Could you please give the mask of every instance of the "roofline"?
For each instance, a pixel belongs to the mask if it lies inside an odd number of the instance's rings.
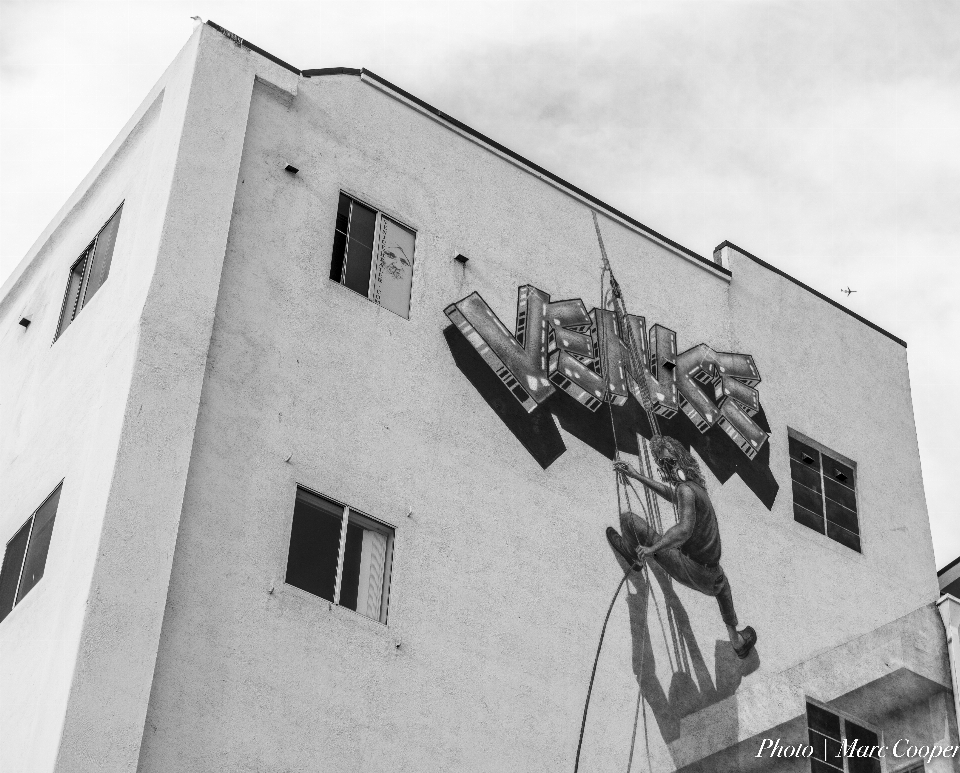
[[[960,556],[959,556],[945,566],[937,571],[938,577],[944,574],[955,566],[960,562]]]
[[[636,228],[640,231],[667,245],[729,279],[733,275],[729,269],[713,260],[708,259],[660,233],[508,148],[365,68],[335,67],[301,70],[271,54],[209,19],[206,24],[237,43],[290,71],[306,78],[336,75],[366,76],[436,117],[550,181],[578,197]],[[758,264],[776,273],[897,343],[906,348],[908,344],[903,340],[774,266],[728,241],[723,241],[714,252],[728,245]]]
[[[206,24],[235,42],[259,54],[290,71],[307,78],[332,75],[366,76],[431,114],[510,158],[617,218],[626,222],[643,232],[726,277],[732,276],[732,272],[725,267],[695,252],[649,227],[503,145],[449,115],[366,68],[335,67],[301,70],[271,54],[209,19]]]
[[[842,311],[897,343],[906,348],[908,344],[903,340],[856,313],[840,303],[826,296],[797,279],[729,241],[725,240],[715,248],[715,252],[719,251],[726,247],[731,247],[739,253],[771,271],[785,278]]]

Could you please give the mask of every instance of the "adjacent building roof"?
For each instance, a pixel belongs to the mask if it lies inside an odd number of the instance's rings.
[[[958,557],[938,571],[938,577],[941,594],[949,594],[960,599],[960,555]]]

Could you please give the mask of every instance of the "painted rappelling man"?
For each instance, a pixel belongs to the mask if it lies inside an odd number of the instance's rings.
[[[662,534],[650,526],[645,519],[631,512],[622,512],[620,518],[622,535],[612,527],[607,528],[607,537],[614,549],[629,563],[636,566],[651,557],[675,580],[686,587],[717,598],[722,619],[726,626],[730,642],[739,659],[747,658],[758,638],[752,626],[737,631],[738,621],[728,580],[720,564],[721,542],[717,518],[696,459],[675,438],[656,436],[649,445],[664,481],[656,481],[644,475],[625,462],[616,462],[613,467],[616,472],[635,479],[662,497],[676,504],[678,523]]]

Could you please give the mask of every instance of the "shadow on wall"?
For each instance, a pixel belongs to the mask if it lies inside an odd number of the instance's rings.
[[[531,413],[527,413],[474,348],[454,326],[450,324],[443,333],[456,365],[515,437],[545,470],[567,450],[557,425],[611,460],[617,449],[626,454],[637,454],[636,432],[649,439],[652,434],[645,412],[632,396],[625,406],[611,408],[606,404],[593,413],[559,389]],[[687,447],[694,449],[715,477],[723,484],[736,473],[769,511],[780,488],[770,469],[770,444],[769,440],[753,460],[749,460],[717,425],[701,434],[681,411],[671,420],[660,418],[661,432],[677,439]],[[765,431],[771,431],[762,408],[752,419]]]
[[[635,755],[650,747],[645,701],[663,739],[668,745],[681,736],[681,720],[687,716],[734,695],[744,677],[759,668],[760,660],[756,647],[744,661],[739,660],[727,639],[715,640],[713,656],[715,680],[711,675],[700,647],[693,634],[688,616],[669,576],[655,561],[649,561],[647,576],[660,587],[663,608],[648,586],[643,574],[633,573],[627,587],[626,601],[629,613],[632,642],[632,666],[639,687],[632,747]],[[668,684],[663,684],[658,676],[656,655],[653,645],[653,637],[662,639],[672,675]],[[737,712],[734,704],[725,719],[733,726],[724,725],[721,731],[733,738],[737,737]],[[617,555],[621,568],[626,570],[626,563]]]

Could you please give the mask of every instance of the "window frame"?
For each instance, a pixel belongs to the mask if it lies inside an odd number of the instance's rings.
[[[295,487],[294,504],[302,491],[309,495],[320,498],[343,509],[340,526],[333,600],[327,599],[311,591],[294,584],[287,582],[289,555],[293,537],[294,511],[291,510],[284,544],[280,582],[282,587],[300,594],[305,594],[311,598],[344,610],[367,621],[385,627],[389,627],[391,615],[391,601],[397,528],[394,524],[348,505],[336,498],[303,484],[297,483]],[[350,522],[365,521],[373,525],[375,531],[379,531],[387,536],[382,584],[382,596],[380,618],[376,619],[340,603],[343,580],[343,573],[346,548],[347,530]],[[355,516],[357,521],[350,520]]]
[[[7,567],[7,553],[9,546],[21,533],[25,527],[29,524],[27,536],[22,555],[20,557],[16,580],[13,590],[11,607],[6,612],[0,607],[0,623],[7,618],[35,587],[46,574],[45,570],[52,541],[52,533],[59,510],[60,499],[62,495],[63,479],[58,483],[34,510],[28,518],[15,530],[13,534],[4,544],[4,550],[0,560],[0,580]],[[57,507],[53,513],[50,524],[51,536],[47,546],[42,565],[43,572],[34,584],[21,596],[20,592],[22,587],[24,576],[24,571],[27,566],[33,541],[37,516],[43,508],[54,496],[58,496]]]
[[[94,237],[75,260],[70,265],[70,271],[53,340],[53,344],[63,335],[88,302],[87,293],[91,272],[96,262],[97,246],[101,236],[113,220],[124,207],[125,201],[121,202],[106,219]],[[70,315],[69,321],[63,324],[71,294],[72,281],[75,269],[81,261],[85,262],[77,293]],[[113,246],[114,253],[116,248],[116,239]],[[106,280],[95,289],[100,289]],[[111,266],[113,254],[111,252]]]
[[[335,211],[333,243],[335,247],[338,230],[336,215],[339,211],[339,199],[342,195],[375,213],[375,222],[373,240],[373,255],[371,260],[370,277],[372,279],[377,246],[381,239],[384,218],[411,233],[413,237],[414,247],[410,270],[411,274],[407,317],[371,299],[369,291],[364,295],[351,287],[344,282],[348,261],[350,225],[353,217],[353,210],[351,206],[345,238],[344,253],[341,257],[340,279],[336,280],[328,274],[328,280],[344,288],[402,319],[410,320],[413,309],[414,272],[415,268],[418,230],[407,221],[387,209],[371,203],[368,199],[342,187],[338,189],[337,206]],[[331,249],[330,259],[332,265],[333,250]],[[331,264],[328,268],[332,270]]]
[[[864,542],[862,512],[860,498],[860,473],[858,463],[846,456],[813,439],[801,432],[788,426],[787,460],[790,473],[791,489],[791,500],[793,521],[808,531],[817,533],[848,551],[860,556],[864,555]],[[825,480],[834,480],[825,475],[822,458],[824,455],[850,469],[853,477],[852,485],[841,483],[835,484],[851,490],[853,495],[855,510],[850,511],[856,518],[856,533],[835,521],[829,520],[827,516],[827,491]],[[820,490],[816,491],[795,477],[792,468],[793,457],[789,447],[791,439],[808,446],[819,454],[818,470]],[[795,484],[816,494],[821,500],[819,513],[814,512],[811,508],[797,501],[793,488]],[[828,524],[832,524],[838,528],[849,532],[858,539],[859,550],[829,534]],[[815,528],[797,518],[796,513],[797,507],[819,517],[823,526],[823,530]],[[829,497],[830,501],[845,510],[850,510],[834,498]]]
[[[840,722],[841,740],[848,740],[846,730],[846,723],[849,722],[873,733],[877,736],[879,746],[884,746],[884,737],[883,732],[879,727],[826,704],[807,695],[805,696],[804,717],[806,733],[806,742],[809,743],[810,726],[806,708],[807,703],[838,718]],[[875,758],[880,764],[880,773],[888,773],[887,756]],[[849,758],[843,757],[843,769],[837,773],[849,773]],[[810,769],[812,770],[812,761],[816,758],[811,757]]]

